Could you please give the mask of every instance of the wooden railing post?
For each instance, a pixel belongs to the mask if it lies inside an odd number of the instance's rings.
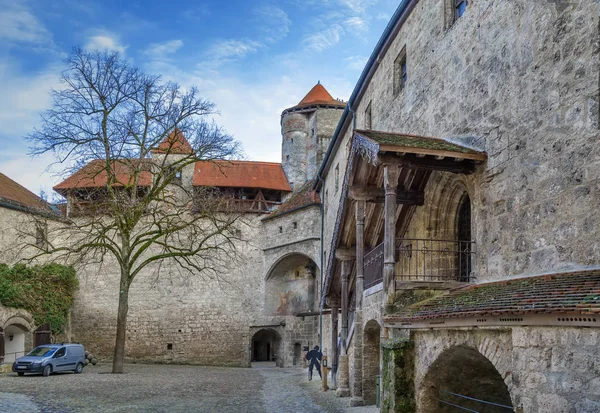
[[[395,241],[396,216],[397,206],[396,200],[399,175],[399,169],[397,164],[386,164],[384,167],[384,181],[385,193],[384,216],[384,268],[383,272],[384,282],[384,289],[386,293],[388,303],[392,304],[395,300]]]
[[[355,202],[356,210],[356,284],[355,290],[356,304],[356,310],[362,310],[362,306],[364,285],[364,257],[365,253],[364,242],[364,230],[365,218],[366,202],[363,200],[359,200]]]

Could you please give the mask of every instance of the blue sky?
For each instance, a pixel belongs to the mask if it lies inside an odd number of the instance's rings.
[[[186,87],[196,85],[205,97],[215,102],[220,113],[215,120],[242,142],[247,159],[279,162],[281,157],[280,114],[283,109],[297,104],[319,79],[334,97],[347,100],[369,56],[400,0],[305,0],[253,1],[129,0],[0,0],[0,89],[3,93],[0,102],[0,171],[38,194],[41,188],[48,193],[59,180],[60,165],[47,169],[53,160],[50,155],[34,159],[29,157],[27,143],[22,139],[38,124],[39,112],[49,106],[49,90],[60,86],[58,76],[63,68],[62,61],[73,46],[116,50],[147,72],[159,74]]]

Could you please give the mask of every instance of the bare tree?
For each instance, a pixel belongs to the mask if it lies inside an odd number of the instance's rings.
[[[29,136],[33,155],[51,152],[71,175],[60,193],[68,198],[70,220],[48,227],[45,243],[36,242],[37,255],[51,255],[54,260],[84,263],[101,262],[108,258],[117,263],[120,270],[120,283],[113,373],[123,373],[129,290],[137,275],[151,264],[171,261],[190,274],[219,279],[219,268],[235,254],[236,222],[240,214],[222,212],[222,202],[212,189],[193,187],[190,180],[197,160],[231,159],[239,155],[239,145],[213,123],[207,121],[206,117],[214,112],[214,104],[199,97],[195,87],[185,91],[178,85],[144,73],[123,60],[115,53],[75,49],[66,62],[68,67],[62,74],[63,87],[52,92],[52,108],[42,114],[42,125]]]

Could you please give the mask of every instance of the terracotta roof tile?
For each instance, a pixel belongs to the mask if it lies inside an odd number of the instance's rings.
[[[195,165],[193,180],[193,186],[204,186],[245,188],[258,188],[278,190],[291,192],[291,188],[280,163],[259,162],[249,161],[198,161]]]
[[[314,86],[304,98],[295,106],[292,108],[299,108],[304,106],[319,105],[331,105],[343,107],[346,105],[345,102],[342,102],[333,98],[331,95],[320,82]]]
[[[107,174],[105,168],[105,160],[93,160],[72,175],[64,181],[52,188],[61,194],[65,194],[67,190],[73,189],[94,188],[98,188],[106,186],[107,182]],[[116,174],[117,186],[128,185],[132,183],[131,173],[135,166],[139,160],[121,160],[112,162]],[[152,181],[152,176],[148,167],[141,171],[138,186],[150,186]]]
[[[162,141],[158,148],[152,150],[152,153],[184,154],[188,155],[194,153],[193,149],[188,141],[180,130],[178,128]]]
[[[56,214],[56,211],[52,209],[50,205],[39,197],[21,185],[9,178],[0,172],[0,199],[6,203],[31,210],[49,213]]]
[[[307,206],[320,204],[320,199],[316,192],[312,188],[314,181],[308,182],[287,200],[278,207],[279,208],[264,219],[267,220],[284,214]]]
[[[453,290],[448,294],[436,297],[410,306],[404,309],[399,313],[385,317],[386,321],[413,321],[431,319],[464,317],[494,314],[555,313],[576,312],[582,314],[600,312],[600,269],[584,271],[546,275],[516,279],[473,285]]]

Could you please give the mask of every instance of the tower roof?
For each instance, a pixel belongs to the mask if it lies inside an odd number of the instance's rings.
[[[301,108],[314,105],[335,106],[343,108],[346,104],[344,102],[334,99],[324,86],[319,82],[318,82],[299,103],[295,106],[286,110],[295,109]]]
[[[159,145],[157,148],[152,150],[152,153],[184,154],[186,155],[191,154],[194,152],[190,144],[183,134],[179,129],[176,129],[168,135]]]

